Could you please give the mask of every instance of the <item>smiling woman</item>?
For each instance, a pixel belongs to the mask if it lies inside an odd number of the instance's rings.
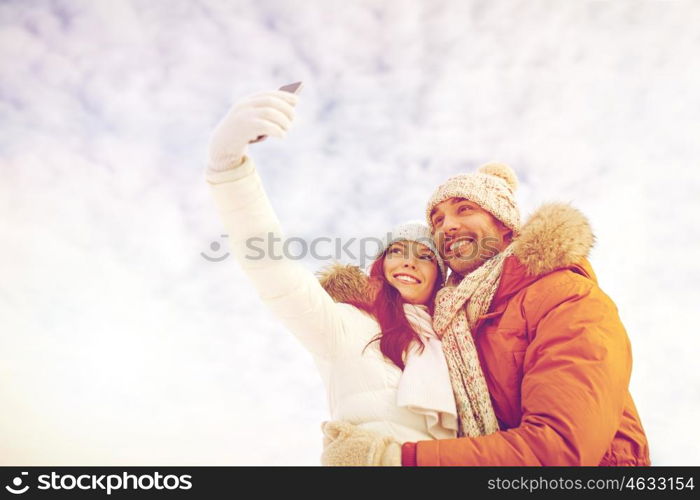
[[[405,301],[414,304],[424,304],[428,302],[431,296],[435,294],[436,288],[440,284],[437,278],[439,271],[435,255],[432,250],[423,244],[413,241],[399,241],[394,243],[389,247],[384,263],[384,272],[386,280],[399,291]]]
[[[377,318],[382,333],[373,339],[379,341],[381,352],[399,368],[404,369],[407,356],[414,341],[420,340],[419,330],[412,325],[408,317],[417,311],[430,320],[433,311],[436,294],[443,284],[446,275],[444,264],[432,240],[427,226],[417,223],[406,223],[393,229],[389,235],[380,254],[370,268],[371,289],[375,290],[372,302],[358,301],[352,304]],[[423,346],[416,344],[421,352]]]

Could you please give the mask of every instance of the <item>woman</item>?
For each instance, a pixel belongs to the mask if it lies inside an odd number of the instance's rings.
[[[298,98],[286,92],[272,91],[250,97],[233,106],[215,130],[210,145],[207,179],[226,228],[232,253],[254,284],[261,298],[275,315],[291,330],[315,358],[328,393],[331,419],[345,421],[392,438],[399,442],[455,437],[457,428],[456,411],[446,364],[439,340],[432,331],[431,316],[434,298],[445,277],[444,266],[434,246],[427,227],[420,224],[405,224],[393,231],[367,277],[356,268],[337,268],[323,278],[328,293],[311,272],[292,260],[280,258],[283,242],[278,221],[265,194],[251,157],[246,156],[247,145],[264,135],[282,137],[290,126]],[[258,248],[272,248],[261,258],[258,252],[252,259],[247,244],[257,238]]]

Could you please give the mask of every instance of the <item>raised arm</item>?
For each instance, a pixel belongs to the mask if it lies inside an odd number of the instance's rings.
[[[347,307],[335,303],[320,285],[311,271],[284,256],[282,250],[284,239],[278,219],[271,206],[251,158],[245,155],[248,144],[261,135],[283,137],[291,124],[298,97],[278,90],[249,97],[234,105],[217,127],[210,142],[208,167],[206,177],[227,233],[231,252],[255,287],[260,297],[270,309],[299,339],[312,353],[324,357],[330,356],[337,339],[343,332],[343,315]]]

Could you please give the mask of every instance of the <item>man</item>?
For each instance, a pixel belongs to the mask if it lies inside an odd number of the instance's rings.
[[[399,461],[396,443],[340,421],[324,424],[326,440],[323,463],[330,465],[363,465],[368,462],[410,465],[528,465],[650,465],[647,439],[628,389],[632,363],[630,342],[611,299],[598,287],[595,275],[586,258],[594,240],[588,221],[581,213],[566,204],[545,204],[521,227],[519,210],[514,195],[518,180],[509,166],[491,163],[480,167],[475,173],[455,176],[436,189],[428,204],[426,214],[438,247],[453,273],[437,300],[433,326],[442,338],[459,412],[473,412],[479,395],[473,387],[467,351],[476,348],[499,430],[488,427],[461,428],[463,438],[402,444]]]

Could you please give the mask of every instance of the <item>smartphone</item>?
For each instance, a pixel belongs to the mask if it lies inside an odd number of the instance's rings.
[[[299,81],[300,82],[297,82],[285,85],[279,88],[279,90],[295,94],[299,94],[303,86],[303,82]]]
[[[284,85],[278,89],[279,90],[295,94],[299,94],[303,86],[303,82],[299,81],[300,82],[295,82],[290,84]],[[249,142],[249,144],[260,142],[266,139],[267,137],[266,135],[262,135]]]

